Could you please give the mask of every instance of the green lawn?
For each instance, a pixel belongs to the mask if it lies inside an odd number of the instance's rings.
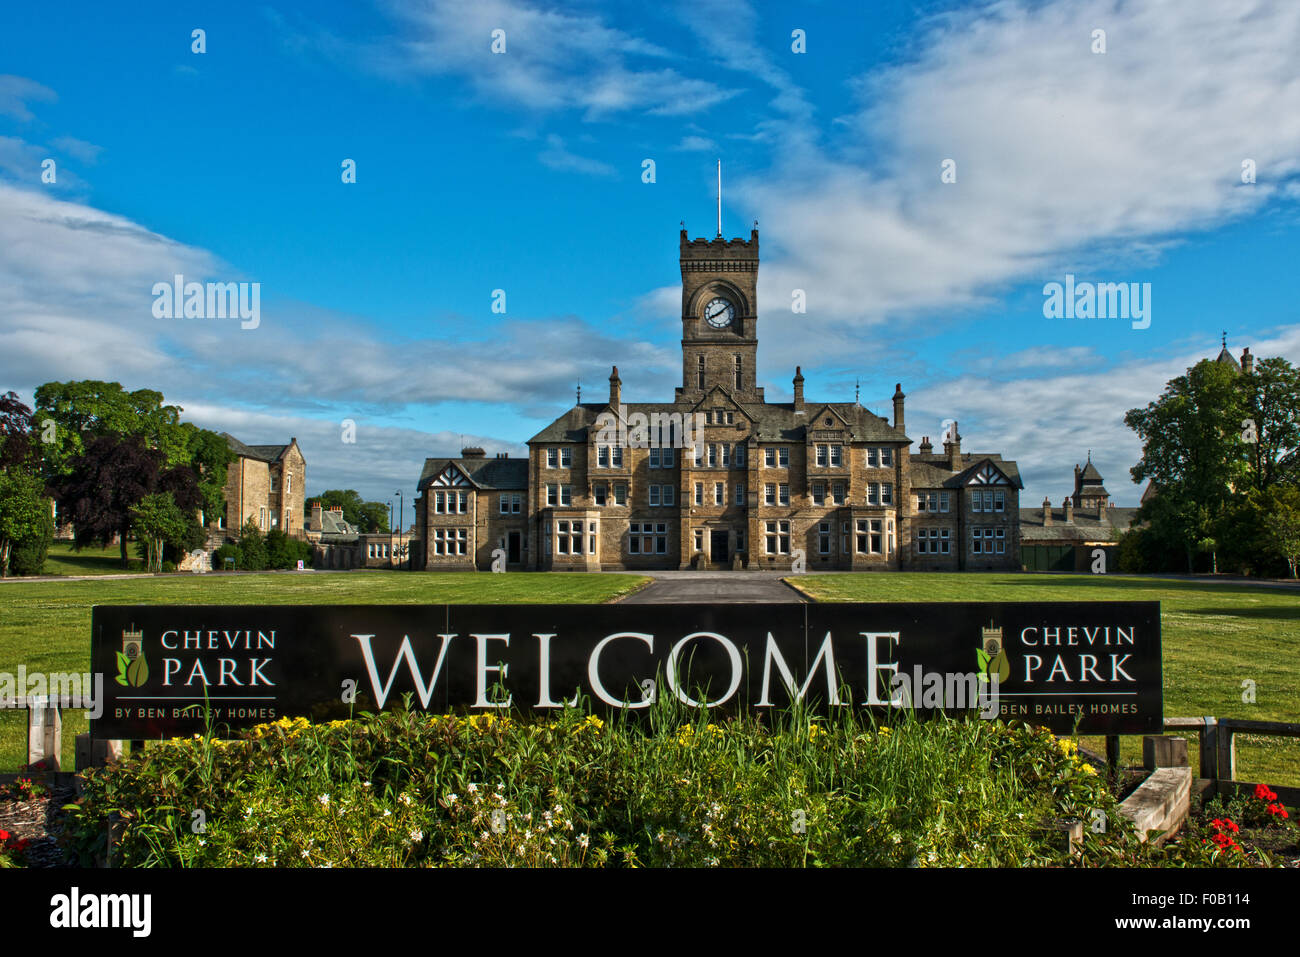
[[[105,548],[89,547],[76,551],[70,542],[57,541],[51,544],[42,572],[45,575],[76,576],[89,575],[126,574],[129,570],[122,567],[119,546],[115,545]],[[135,571],[142,571],[142,563],[136,556],[134,543],[129,543],[128,557],[134,559]]]
[[[34,672],[85,672],[89,666],[91,607],[97,604],[402,604],[562,602],[599,603],[637,589],[648,579],[633,575],[569,573],[429,573],[351,571],[347,572],[291,572],[227,575],[180,574],[116,580],[11,582],[0,584],[0,671],[15,673],[21,663]],[[25,761],[25,711],[0,711],[0,772],[13,771]],[[84,712],[66,712],[63,718],[64,766],[72,767],[75,734],[88,730]]]
[[[1300,722],[1300,589],[1126,577],[1076,575],[867,573],[793,576],[786,580],[819,601],[1161,601],[1165,716],[1185,717],[1211,716]],[[1300,738],[1248,739],[1237,737],[1238,778],[1300,786]],[[1123,761],[1133,764],[1141,763],[1141,737],[1123,737]],[[1243,703],[1243,681],[1255,681],[1256,703]],[[1084,746],[1103,752],[1102,738],[1084,738]],[[1188,737],[1194,767],[1198,766],[1195,734]]]

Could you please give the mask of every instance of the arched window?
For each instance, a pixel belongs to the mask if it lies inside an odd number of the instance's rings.
[[[705,360],[703,355],[699,355],[697,358],[697,378],[698,388],[703,389],[705,386]]]

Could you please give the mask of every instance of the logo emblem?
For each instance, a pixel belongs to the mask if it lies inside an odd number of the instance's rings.
[[[977,648],[978,680],[982,682],[988,682],[991,675],[996,675],[999,683],[1004,682],[1010,677],[1011,670],[1009,661],[1003,645],[1003,633],[1001,627],[994,627],[991,620],[990,625],[981,629],[981,646]]]
[[[143,650],[143,638],[142,631],[134,630],[133,626],[122,632],[122,650],[116,653],[117,671],[116,682],[122,686],[140,687],[148,680],[149,672],[148,665]]]

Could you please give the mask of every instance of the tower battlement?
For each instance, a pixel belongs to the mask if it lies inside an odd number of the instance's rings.
[[[752,268],[757,268],[759,252],[758,230],[753,228],[749,241],[739,237],[729,239],[719,238],[711,239],[701,238],[689,239],[686,229],[682,229],[680,233],[679,250],[683,269],[691,268],[695,270],[708,263],[741,263],[752,264]]]

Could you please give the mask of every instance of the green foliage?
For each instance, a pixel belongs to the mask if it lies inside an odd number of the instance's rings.
[[[18,467],[0,470],[0,577],[8,573],[13,546],[44,537],[46,549],[51,534],[49,504],[44,495],[44,485],[40,478]]]
[[[199,428],[189,423],[182,423],[180,427],[186,446],[186,464],[195,470],[198,477],[197,486],[205,516],[217,516],[225,513],[224,488],[227,478],[227,466],[236,458],[225,437],[211,431]]]
[[[75,460],[84,452],[86,439],[102,435],[140,436],[146,447],[160,451],[164,468],[188,463],[186,435],[179,423],[180,407],[165,404],[162,394],[152,390],[125,391],[119,383],[87,380],[63,383],[51,382],[38,387],[35,393],[35,419],[38,424],[46,419],[53,419],[56,424],[54,442],[42,445],[49,477],[69,474]]]
[[[267,555],[267,567],[273,569],[295,569],[299,560],[310,566],[313,551],[310,542],[290,537],[282,529],[274,528],[267,533],[265,543]]]
[[[162,492],[145,496],[131,511],[132,529],[144,550],[147,568],[152,571],[161,571],[164,545],[182,546],[193,540],[194,528],[197,524],[194,518],[180,509],[170,493]]]
[[[37,530],[28,537],[15,541],[9,554],[9,573],[16,576],[32,576],[42,574],[51,543],[53,532],[53,520],[48,511],[43,507]],[[47,503],[43,500],[43,506]]]
[[[217,571],[224,570],[226,558],[234,558],[236,569],[243,569],[240,547],[236,544],[224,544],[213,551],[211,562],[212,568]]]
[[[241,529],[239,545],[239,552],[242,563],[240,569],[250,571],[261,571],[268,568],[268,554],[266,540],[255,522],[250,518]]]
[[[356,490],[328,490],[304,502],[306,517],[309,517],[312,503],[319,502],[324,510],[328,511],[332,508],[341,508],[344,520],[364,532],[388,531],[389,527],[389,506],[382,502],[365,502]]]

